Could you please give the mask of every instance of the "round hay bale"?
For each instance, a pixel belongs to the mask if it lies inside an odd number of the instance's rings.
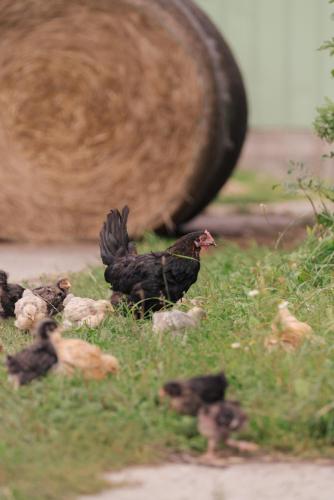
[[[50,241],[96,239],[103,219],[110,208],[129,204],[131,211],[129,232],[137,237],[147,229],[168,228],[192,218],[216,194],[233,169],[245,136],[247,116],[245,92],[236,63],[221,36],[205,15],[189,0],[4,0],[0,0],[0,174],[1,182],[0,239]]]

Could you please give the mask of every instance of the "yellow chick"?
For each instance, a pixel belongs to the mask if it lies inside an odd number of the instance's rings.
[[[288,302],[285,301],[278,306],[278,313],[272,324],[273,336],[269,337],[265,340],[265,346],[269,349],[277,345],[281,345],[285,350],[293,350],[299,347],[304,340],[312,335],[313,331],[310,325],[304,322],[299,321],[296,317],[292,315],[288,308]]]
[[[106,378],[111,373],[117,373],[119,366],[118,361],[114,356],[103,353],[99,347],[80,339],[68,339],[62,337],[60,329],[57,329],[50,338],[57,354],[58,360],[58,364],[56,370],[60,373],[71,376],[77,371],[81,372],[85,379],[93,379],[100,380]]]

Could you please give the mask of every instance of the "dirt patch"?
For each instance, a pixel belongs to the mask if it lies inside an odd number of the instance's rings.
[[[182,227],[180,232],[185,233],[205,228],[209,230],[212,234],[218,235],[225,239],[234,241],[238,243],[242,246],[246,246],[254,241],[261,244],[289,247],[294,246],[304,239],[306,233],[304,229],[314,223],[314,214],[309,203],[302,201],[292,201],[290,202],[285,202],[266,204],[226,205],[212,205],[204,212]]]

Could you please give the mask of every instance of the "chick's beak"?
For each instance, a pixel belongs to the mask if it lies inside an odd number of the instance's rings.
[[[69,289],[71,288],[71,284],[69,280],[67,278],[63,278],[58,281],[58,286],[59,286],[63,289]]]
[[[234,418],[230,424],[231,431],[232,430],[236,430],[240,427],[242,423],[238,418]]]

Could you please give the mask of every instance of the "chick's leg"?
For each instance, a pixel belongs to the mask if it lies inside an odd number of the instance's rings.
[[[212,437],[208,439],[207,452],[207,453],[209,456],[216,455],[218,447],[218,443],[219,444],[216,437]]]
[[[205,464],[203,465],[218,466],[222,466],[226,465],[226,464],[225,460],[218,456],[218,448],[220,439],[219,439],[215,436],[213,437],[208,438],[208,442],[207,449],[206,453],[200,457],[200,463]]]
[[[258,451],[259,447],[256,443],[245,441],[240,441],[232,439],[227,439],[225,442],[226,445],[235,449],[236,449],[241,452],[253,452]]]

